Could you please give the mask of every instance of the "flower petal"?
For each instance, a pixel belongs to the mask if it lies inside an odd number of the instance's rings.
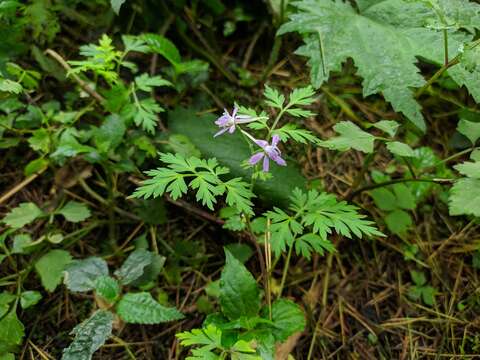
[[[222,116],[218,118],[215,122],[215,124],[219,126],[223,126],[228,123],[229,119],[229,116],[227,115],[222,115]]]
[[[269,170],[269,157],[267,156],[265,156],[263,162],[263,170],[264,172],[268,172]]]
[[[276,157],[272,157],[272,161],[273,159],[278,165],[282,166],[286,166],[287,164],[285,160],[278,155],[274,156]]]
[[[265,154],[262,152],[258,152],[260,153],[255,154],[249,159],[249,163],[250,165],[254,165],[258,163],[262,158]]]
[[[267,141],[263,140],[255,140],[254,142],[259,146],[263,148],[264,148],[269,145]]]
[[[226,128],[223,128],[214,135],[214,137],[216,137],[223,134],[224,133],[229,129],[225,127]]]
[[[273,135],[272,140],[272,144],[270,144],[274,147],[276,147],[279,141],[280,141],[280,137],[277,135]]]
[[[235,118],[235,122],[238,124],[248,123],[253,121],[255,120],[251,117],[247,115],[239,115]]]
[[[231,126],[228,128],[228,130],[230,134],[234,133],[235,129],[235,124]]]

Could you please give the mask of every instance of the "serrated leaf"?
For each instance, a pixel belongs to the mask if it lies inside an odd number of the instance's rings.
[[[138,88],[139,89],[143,91],[148,92],[152,91],[154,87],[168,86],[172,86],[171,82],[157,75],[157,76],[150,77],[148,74],[145,73],[135,78],[135,83]]]
[[[282,109],[285,101],[285,96],[282,94],[276,89],[272,88],[267,85],[265,85],[264,96],[266,98],[266,102],[269,106],[274,107],[280,109]]]
[[[403,183],[398,183],[393,185],[392,184],[393,191],[395,194],[397,207],[408,210],[414,210],[416,207],[416,200],[411,191],[409,187],[408,187]]]
[[[109,276],[101,276],[95,279],[95,291],[97,295],[110,302],[114,302],[120,294],[120,286],[116,280]]]
[[[272,133],[278,135],[283,143],[289,139],[291,139],[300,143],[305,144],[309,142],[314,143],[319,142],[319,139],[311,132],[307,130],[303,129],[299,129],[295,124],[290,123],[285,125],[280,128],[274,130]]]
[[[449,211],[451,216],[462,215],[472,215],[480,218],[480,179],[464,178],[456,181],[452,188],[450,189],[449,200]]]
[[[272,318],[273,326],[272,333],[276,341],[281,342],[285,341],[290,336],[297,332],[300,332],[304,330],[306,325],[305,315],[298,305],[289,300],[283,299],[279,299],[272,304]]]
[[[385,222],[389,230],[393,233],[402,236],[406,235],[408,230],[410,229],[413,224],[412,219],[408,212],[400,209],[396,209],[385,216]]]
[[[110,0],[111,6],[115,14],[119,15],[120,10],[121,6],[125,3],[126,0]]]
[[[26,309],[37,304],[41,299],[42,297],[41,293],[37,291],[24,291],[21,293],[20,300],[20,304],[22,308],[22,309]]]
[[[417,155],[416,154],[412,148],[408,145],[404,143],[396,141],[391,141],[393,142],[387,142],[386,146],[389,151],[394,154],[403,157],[414,157]]]
[[[21,84],[17,82],[7,79],[0,79],[0,91],[5,92],[13,93],[14,94],[18,94],[22,92],[23,88]]]
[[[95,287],[95,282],[98,277],[104,276],[108,276],[108,265],[103,259],[96,257],[92,257],[81,260],[75,260],[68,265],[65,271],[65,275],[64,282],[68,289],[75,292],[83,292],[93,290]]]
[[[155,324],[182,319],[185,316],[175,308],[171,307],[166,307],[154,300],[150,293],[143,292],[141,293],[129,293],[123,296],[116,306],[116,310],[121,319],[128,323],[147,324]]]
[[[308,260],[310,260],[312,252],[315,252],[323,256],[326,251],[330,253],[335,252],[336,250],[333,244],[327,239],[323,238],[316,234],[310,233],[301,236],[295,240],[295,249],[296,253],[303,256]]]
[[[327,148],[341,151],[345,151],[353,148],[353,149],[368,153],[372,153],[374,149],[374,145],[375,137],[359,128],[357,125],[349,121],[342,121],[335,125],[334,129],[339,135],[339,136],[331,138],[325,141],[320,141],[319,145]]]
[[[37,205],[31,202],[27,203],[22,203],[17,207],[10,211],[2,220],[5,224],[13,228],[17,229],[22,227],[30,223],[43,215],[43,210],[39,209]]]
[[[180,340],[180,344],[183,346],[202,345],[202,348],[209,351],[217,348],[221,348],[222,346],[221,338],[222,334],[221,330],[216,327],[212,324],[208,324],[205,328],[201,329],[192,329],[191,331],[187,331],[174,335]]]
[[[0,293],[0,320],[10,309],[10,304],[14,301],[16,300],[16,296],[8,292],[4,291]]]
[[[378,208],[385,211],[392,211],[398,208],[397,205],[397,199],[394,193],[385,187],[380,187],[382,188],[375,189],[370,192],[370,194],[374,200],[375,203]]]
[[[120,281],[121,285],[127,285],[136,280],[143,275],[144,269],[152,263],[154,254],[146,250],[142,249],[138,249],[131,253],[119,269],[115,271],[115,275]]]
[[[410,273],[413,281],[414,281],[415,284],[421,286],[426,284],[427,280],[424,273],[420,271],[418,271],[412,270]]]
[[[34,245],[34,244],[33,240],[29,234],[25,233],[26,234],[18,234],[14,236],[13,241],[11,252],[15,254],[25,254],[30,253],[33,249],[30,247]]]
[[[476,142],[480,137],[480,122],[477,122],[469,121],[465,119],[461,119],[458,124],[457,129],[458,133],[459,132],[468,138],[474,146]]]
[[[300,88],[295,88],[291,93],[289,97],[289,105],[291,106],[298,105],[303,106],[307,105],[311,105],[315,100],[314,95],[315,97],[315,89],[311,86],[306,86],[308,87]]]
[[[468,177],[476,179],[480,179],[480,161],[475,161],[477,162],[464,162],[461,164],[455,165],[454,168],[463,175],[467,176]]]
[[[40,278],[42,284],[45,289],[50,292],[54,291],[56,287],[60,284],[63,276],[63,272],[72,259],[71,255],[65,250],[56,249],[50,251],[46,254],[41,257],[35,264],[35,269]]]
[[[90,360],[95,351],[96,351],[104,344],[111,334],[114,317],[111,312],[104,310],[100,310],[95,312],[92,316],[78,325],[72,330],[71,334],[76,336],[73,341],[63,352],[62,360]]]
[[[418,104],[411,89],[421,87],[425,82],[415,64],[419,56],[438,64],[443,64],[443,35],[438,27],[424,25],[438,22],[438,11],[428,2],[397,1],[381,0],[370,2],[362,1],[359,12],[347,1],[315,0],[294,1],[297,11],[290,16],[290,20],[280,28],[279,34],[295,31],[303,35],[305,44],[297,50],[298,54],[309,57],[312,83],[317,88],[328,79],[331,72],[339,71],[343,62],[348,58],[352,58],[363,81],[363,92],[365,96],[381,92],[397,112],[401,112],[420,129],[425,131],[425,124]],[[440,0],[436,2],[447,18],[453,18],[457,24],[453,29],[449,29],[449,53],[451,58],[457,55],[462,44],[471,40],[472,36],[458,30],[462,27],[478,28],[480,24],[471,20],[478,19],[479,6],[469,1],[457,0]],[[448,74],[460,85],[466,85],[477,101],[480,95],[478,73],[472,74],[461,64],[449,69]]]
[[[7,351],[10,349],[14,349],[16,346],[20,345],[25,334],[24,330],[24,326],[17,316],[16,311],[14,306],[11,311],[0,320],[0,348],[3,351]]]
[[[146,44],[144,40],[140,36],[130,35],[122,35],[122,40],[124,44],[125,48],[125,53],[131,52],[131,51],[143,53],[148,53],[150,49]]]
[[[156,34],[143,34],[142,37],[147,44],[150,48],[152,52],[160,54],[164,57],[173,65],[183,62],[182,61],[180,54],[176,46],[171,41],[164,37],[160,35]]]
[[[93,135],[96,147],[100,153],[105,154],[114,149],[121,144],[123,138],[126,131],[126,127],[123,119],[119,116],[114,114],[106,117],[101,126],[97,128],[93,131]]]
[[[85,220],[92,215],[88,207],[83,203],[78,202],[74,201],[70,201],[59,210],[57,210],[57,213],[63,215],[67,221],[74,222],[81,222]]]
[[[372,126],[377,128],[385,132],[392,137],[394,137],[400,124],[395,121],[391,120],[382,120],[372,124]]]
[[[241,262],[236,259],[229,251],[225,249],[226,263],[221,275],[220,282],[220,293],[219,300],[223,314],[231,320],[235,320],[243,316],[256,316],[260,308],[260,295],[258,286],[254,278]]]

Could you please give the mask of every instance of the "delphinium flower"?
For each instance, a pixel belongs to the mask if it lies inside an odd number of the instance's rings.
[[[262,151],[253,155],[249,160],[249,164],[253,165],[257,164],[263,157],[263,171],[268,173],[269,169],[269,161],[272,160],[276,163],[281,166],[287,166],[286,162],[281,156],[281,152],[278,147],[278,144],[281,138],[277,135],[273,135],[271,144],[264,140],[254,140],[255,143],[262,148]]]
[[[223,115],[216,120],[214,123],[222,129],[213,136],[216,137],[228,131],[231,135],[235,131],[236,125],[241,124],[247,123],[256,120],[250,116],[246,115],[241,115],[237,114],[238,112],[238,107],[239,106],[235,105],[231,115],[225,108]]]

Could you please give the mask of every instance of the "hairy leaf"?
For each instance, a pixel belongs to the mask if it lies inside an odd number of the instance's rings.
[[[65,271],[65,277],[64,282],[68,289],[75,292],[83,292],[93,290],[95,287],[95,282],[98,277],[104,276],[108,276],[108,265],[103,259],[96,257],[92,257],[81,260],[75,260],[68,265]]]
[[[123,297],[118,303],[116,307],[116,311],[121,318],[128,323],[147,324],[155,324],[182,319],[185,316],[175,308],[171,307],[166,307],[154,300],[150,293],[144,292],[139,293],[129,293],[123,296]]]
[[[111,335],[114,317],[111,312],[104,310],[100,310],[96,312],[89,318],[78,325],[72,330],[71,334],[76,336],[73,341],[63,352],[62,360],[90,360],[95,351],[99,349]]]
[[[120,293],[120,286],[116,280],[109,276],[101,276],[95,279],[95,291],[97,295],[110,302],[112,302],[116,300]]]
[[[119,269],[115,271],[115,275],[120,281],[122,285],[127,285],[136,280],[143,275],[144,269],[152,263],[154,254],[146,250],[142,249],[138,249],[131,253]]]

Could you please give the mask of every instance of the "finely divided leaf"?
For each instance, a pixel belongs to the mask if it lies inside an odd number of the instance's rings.
[[[217,197],[226,193],[227,196],[226,201],[228,205],[235,206],[238,210],[249,214],[253,214],[251,198],[255,196],[249,188],[248,184],[239,178],[235,178],[227,181],[222,180],[220,176],[229,173],[228,169],[224,167],[220,167],[215,159],[203,160],[193,156],[186,158],[180,154],[161,154],[160,158],[165,163],[169,165],[166,167],[148,171],[147,174],[152,178],[143,181],[140,187],[136,190],[132,196],[145,198],[162,196],[167,191],[175,200],[188,192],[188,187],[196,191],[196,199],[213,211],[214,205],[217,201]]]
[[[310,142],[315,144],[320,141],[312,132],[307,130],[298,128],[295,124],[289,123],[279,128],[274,130],[273,133],[279,136],[282,142],[284,142],[290,139],[303,144],[306,144]]]
[[[272,88],[265,84],[265,88],[264,95],[266,99],[266,103],[270,106],[275,108],[282,109],[285,101],[285,96],[282,94],[276,89]]]

